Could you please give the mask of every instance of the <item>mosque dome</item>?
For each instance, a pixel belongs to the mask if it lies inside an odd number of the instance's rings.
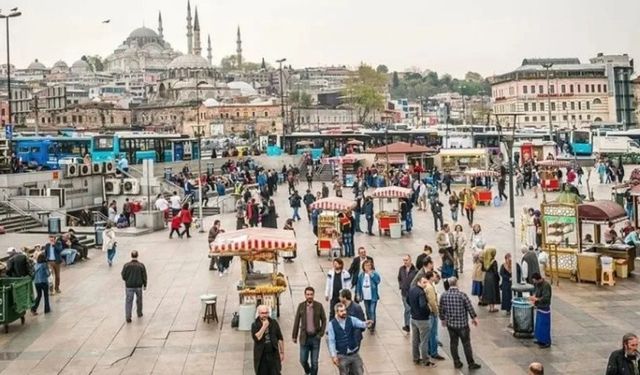
[[[171,61],[168,65],[168,69],[209,69],[210,67],[209,63],[204,57],[196,55],[190,54],[186,54],[177,57]]]
[[[38,61],[38,59],[34,59],[36,60],[30,64],[29,65],[27,69],[32,70],[45,70],[47,69],[45,65]]]
[[[71,67],[71,71],[75,73],[83,73],[88,72],[92,70],[90,64],[83,60],[79,60],[75,62],[74,62]]]
[[[69,68],[67,64],[64,61],[60,60],[61,61],[57,61],[53,66],[53,68],[63,69],[67,69]]]
[[[134,30],[129,34],[129,38],[157,38],[159,37],[157,33],[153,30],[149,28],[143,26]]]
[[[256,90],[249,83],[242,81],[232,81],[227,84],[227,85],[230,89],[234,89],[239,90],[243,96],[249,96],[256,95],[258,94]]]

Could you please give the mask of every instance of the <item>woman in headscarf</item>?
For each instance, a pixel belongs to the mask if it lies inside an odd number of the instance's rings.
[[[485,273],[483,285],[482,301],[489,306],[489,312],[497,312],[495,305],[500,303],[499,284],[500,278],[498,274],[498,266],[495,258],[496,254],[496,249],[493,247],[489,247],[484,250],[483,261],[483,270]]]
[[[500,268],[500,272],[501,282],[500,286],[501,294],[501,310],[506,311],[508,315],[511,311],[512,289],[512,257],[510,253],[505,254],[505,260],[503,264]],[[516,263],[517,271],[517,276],[516,280],[519,280],[521,271],[520,269],[520,265]]]

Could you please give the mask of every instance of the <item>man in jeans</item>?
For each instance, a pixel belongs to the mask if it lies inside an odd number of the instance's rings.
[[[124,265],[121,274],[122,278],[125,282],[126,290],[126,301],[125,308],[126,322],[131,323],[131,317],[134,294],[136,298],[136,307],[137,315],[139,318],[143,316],[143,304],[142,295],[143,287],[146,291],[147,281],[146,267],[142,263],[137,260],[138,256],[138,252],[134,249],[131,253],[132,260]]]
[[[415,364],[423,363],[425,367],[432,368],[437,365],[429,360],[428,349],[428,343],[429,333],[431,329],[431,311],[427,302],[427,297],[424,290],[427,284],[427,278],[424,276],[420,276],[416,285],[410,288],[407,297],[411,312],[412,349],[413,360]]]
[[[461,340],[468,365],[470,370],[479,369],[481,366],[474,361],[470,339],[469,317],[471,317],[473,325],[478,326],[478,321],[477,316],[473,308],[468,296],[457,288],[457,278],[453,277],[448,279],[450,288],[444,292],[440,300],[439,309],[439,314],[442,325],[448,329],[450,340],[450,349],[454,362],[454,368],[460,368],[464,366],[460,359],[458,349],[458,341]]]
[[[305,301],[299,304],[295,315],[292,336],[293,342],[297,344],[298,336],[300,341],[300,362],[306,374],[317,375],[318,371],[318,362],[320,345],[320,341],[326,329],[326,316],[322,304],[314,300],[315,292],[314,288],[309,286],[305,290]],[[309,356],[311,362],[309,365]]]
[[[56,235],[50,235],[48,243],[44,245],[43,250],[47,261],[53,272],[55,280],[54,283],[54,290],[52,294],[57,293],[61,293],[60,287],[60,266],[62,262],[62,243],[58,241]]]
[[[410,288],[410,284],[417,273],[416,267],[412,264],[410,255],[403,255],[403,262],[402,266],[400,266],[397,277],[402,300],[403,301],[404,311],[403,318],[404,316],[404,323],[402,330],[406,332],[410,332],[410,314],[411,310],[407,300],[408,293]]]
[[[346,307],[341,303],[337,303],[334,308],[335,318],[330,321],[327,327],[327,342],[332,361],[339,370],[339,375],[363,375],[364,371],[362,359],[359,355],[359,351],[358,330],[370,327],[373,322],[371,320],[363,321],[354,317],[347,315]]]

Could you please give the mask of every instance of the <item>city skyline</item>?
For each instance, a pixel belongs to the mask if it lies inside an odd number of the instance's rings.
[[[517,68],[524,57],[578,57],[584,62],[598,53],[613,54],[627,53],[632,57],[640,56],[640,31],[633,27],[634,15],[640,13],[640,2],[632,0],[618,0],[614,6],[596,7],[596,1],[568,0],[560,3],[543,0],[535,5],[537,12],[527,5],[515,5],[505,0],[494,0],[490,4],[463,0],[454,7],[448,3],[425,4],[420,2],[399,4],[390,10],[387,2],[357,0],[346,3],[330,0],[304,7],[292,0],[282,0],[271,3],[248,0],[230,3],[216,3],[193,0],[190,5],[199,9],[202,35],[211,34],[214,64],[219,64],[221,58],[235,53],[236,27],[242,27],[244,60],[258,62],[263,58],[275,67],[275,59],[283,57],[294,67],[339,65],[356,66],[362,61],[371,65],[386,64],[390,70],[402,71],[412,67],[426,69],[461,77],[468,71],[475,71],[487,77]],[[133,2],[115,0],[108,3],[90,3],[74,0],[53,3],[41,0],[31,0],[19,5],[23,15],[11,21],[11,44],[12,64],[21,69],[36,59],[51,67],[55,61],[63,60],[70,64],[84,55],[108,56],[136,28],[143,25],[156,30],[158,11],[162,12],[165,39],[178,51],[186,54],[186,1],[169,0]],[[540,24],[542,11],[550,9],[545,24]],[[6,62],[3,37],[2,42],[0,62]],[[389,20],[389,13],[397,12],[398,18]]]

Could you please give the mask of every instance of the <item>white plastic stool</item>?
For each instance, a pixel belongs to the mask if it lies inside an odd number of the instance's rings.
[[[615,284],[613,261],[613,257],[604,256],[600,257],[601,265],[601,285],[605,285],[614,286]]]

